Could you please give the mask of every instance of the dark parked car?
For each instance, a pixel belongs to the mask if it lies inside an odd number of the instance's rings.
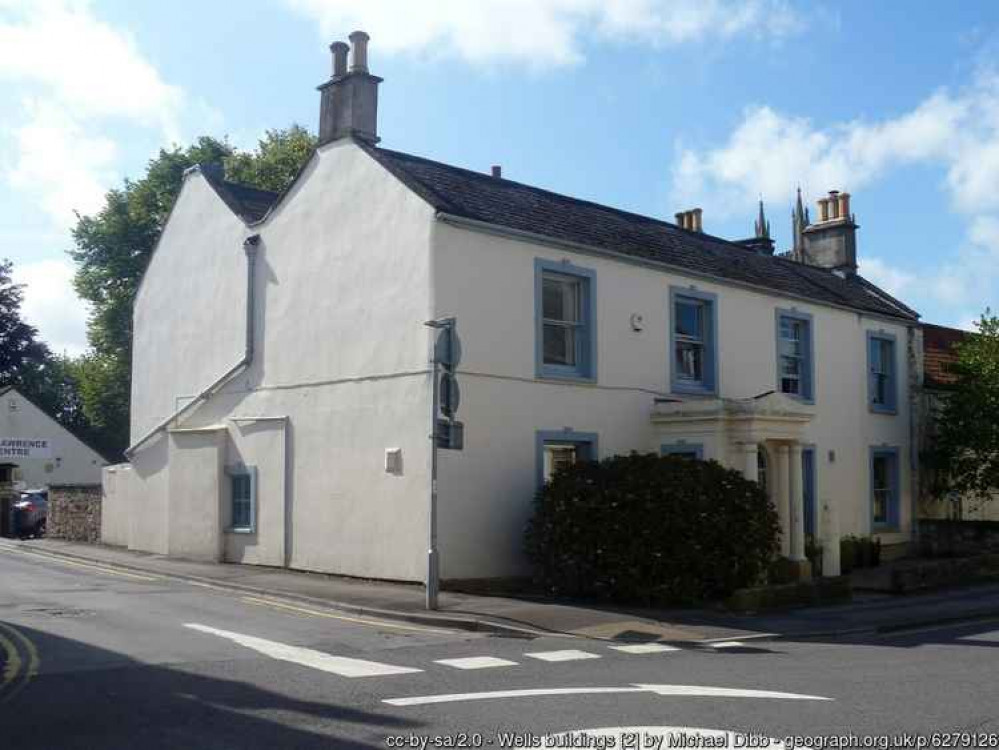
[[[40,537],[44,535],[46,528],[48,504],[47,490],[30,490],[21,493],[20,500],[14,503],[14,527],[18,536],[22,538],[27,538],[31,536]]]

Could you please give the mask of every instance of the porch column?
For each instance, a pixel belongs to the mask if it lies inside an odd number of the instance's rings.
[[[795,442],[790,447],[790,490],[789,494],[791,526],[791,543],[790,560],[797,562],[805,561],[804,509],[802,447],[800,443]]]
[[[758,443],[744,443],[742,446],[745,453],[744,458],[745,462],[743,472],[745,478],[755,482],[759,482],[759,467],[758,462],[759,448]]]
[[[780,443],[777,447],[777,471],[773,473],[779,481],[779,486],[774,488],[772,495],[776,500],[781,533],[780,546],[780,554],[785,557],[790,557],[792,526],[790,517],[791,497],[791,489],[789,459],[789,445]]]

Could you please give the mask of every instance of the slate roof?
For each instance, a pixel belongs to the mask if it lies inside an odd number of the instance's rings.
[[[957,360],[957,354],[955,350],[955,345],[965,340],[968,336],[968,332],[958,329],[928,324],[924,324],[923,329],[924,364],[924,386],[931,388],[947,388],[953,386],[958,379],[951,369]]]
[[[228,205],[231,210],[242,218],[248,223],[259,221],[278,200],[279,194],[224,180],[219,175],[214,169],[210,169],[203,165],[198,165],[202,174],[224,202]]]
[[[762,255],[744,245],[707,234],[680,229],[676,224],[411,155],[358,142],[371,156],[438,211],[473,220],[663,264],[694,273],[768,289],[782,294],[913,321],[918,319],[918,313],[859,275],[843,278],[830,271],[776,256]],[[210,169],[202,172],[230,208],[250,224],[262,220],[283,195],[225,181]]]
[[[703,233],[691,232],[665,221],[554,193],[549,191],[392,150],[361,144],[378,162],[439,211],[469,219],[664,264],[684,270],[767,289],[785,294],[913,321],[919,314],[860,276],[841,278],[832,272],[779,257],[758,254],[745,246]]]

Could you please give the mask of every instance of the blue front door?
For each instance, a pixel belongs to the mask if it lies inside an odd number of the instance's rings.
[[[804,519],[804,527],[806,535],[816,535],[816,485],[815,462],[815,450],[812,446],[802,450],[802,468]]]

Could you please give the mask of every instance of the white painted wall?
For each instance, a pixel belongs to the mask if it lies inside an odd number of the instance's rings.
[[[246,262],[242,242],[249,233],[241,219],[234,215],[199,172],[189,172],[138,291],[133,312],[133,354],[131,402],[131,443],[176,411],[235,364],[243,354],[245,337]]]
[[[464,349],[460,380],[463,398],[460,417],[466,424],[466,448],[460,453],[443,452],[440,470],[442,575],[449,578],[487,577],[526,572],[522,551],[523,528],[529,517],[536,476],[535,431],[565,429],[598,433],[600,456],[632,451],[659,451],[650,416],[655,395],[669,392],[668,352],[669,286],[689,286],[718,295],[720,396],[735,398],[750,397],[776,388],[775,308],[792,308],[814,315],[816,416],[805,430],[805,441],[817,445],[818,506],[826,497],[837,505],[842,533],[869,533],[869,448],[882,442],[898,447],[902,465],[901,534],[884,535],[885,544],[906,539],[910,516],[908,380],[900,373],[897,416],[870,414],[867,405],[866,330],[887,330],[898,336],[898,368],[905,368],[905,327],[846,311],[704,281],[605,258],[566,251],[440,224],[434,246],[435,315],[456,315]],[[596,385],[535,381],[534,259],[563,260],[596,271],[598,374]],[[634,333],[629,323],[633,312],[644,316],[645,330]]]
[[[29,489],[43,488],[53,484],[99,484],[101,480],[101,471],[106,462],[104,458],[90,448],[15,389],[9,389],[0,398],[0,437],[22,439],[48,439],[51,449],[51,457],[11,458],[0,458],[0,462],[17,464],[22,486]]]
[[[241,460],[258,468],[259,533],[240,537],[224,533],[222,550],[227,559],[280,566],[286,556],[292,567],[370,577],[420,581],[425,565],[425,517],[429,487],[429,377],[427,373],[429,296],[429,241],[434,222],[432,209],[354,144],[344,141],[322,148],[287,197],[266,222],[249,230],[221,214],[229,211],[200,176],[189,176],[136,302],[136,381],[133,403],[133,437],[169,414],[179,396],[197,394],[242,355],[245,264],[241,242],[249,233],[260,233],[255,284],[257,338],[252,366],[183,423],[185,428],[218,424],[227,428],[225,464]],[[146,518],[132,521],[129,547],[159,551],[174,546],[175,465],[154,440],[133,458],[133,473],[139,480],[131,508],[148,507]],[[249,417],[286,417],[286,436],[253,433],[236,420]],[[197,510],[211,502],[207,496],[186,507],[193,523],[224,526],[225,520]],[[384,473],[384,450],[401,446],[404,466],[401,476]],[[178,284],[176,279],[192,274],[200,276],[194,285]]]

